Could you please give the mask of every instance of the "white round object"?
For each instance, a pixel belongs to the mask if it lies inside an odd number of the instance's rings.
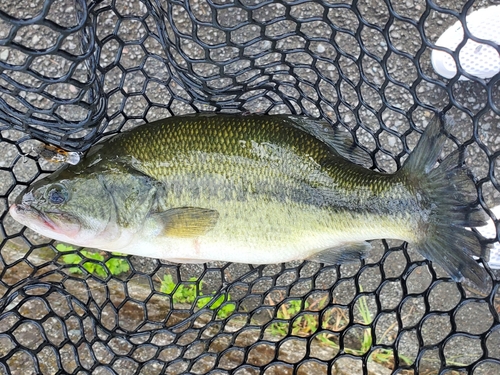
[[[459,60],[462,67],[467,73],[476,77],[485,79],[490,78],[500,71],[500,52],[492,46],[469,39],[459,52]],[[472,35],[477,38],[491,41],[500,46],[500,5],[497,5],[475,11],[466,17],[467,27]],[[457,68],[452,55],[446,52],[437,50],[433,50],[431,56],[431,61],[434,68],[437,73],[446,78],[451,78],[455,76],[457,72]],[[445,47],[455,52],[458,45],[463,41],[465,36],[462,23],[458,21],[443,33],[436,43],[436,46]],[[469,80],[465,76],[460,76],[459,80]]]
[[[500,269],[500,244],[497,240],[490,249],[490,258],[488,264],[493,269]],[[489,239],[496,238],[496,228],[494,222],[490,219],[487,225],[482,227],[477,227],[477,229],[484,237]],[[496,206],[490,209],[498,219],[500,217],[500,206]]]

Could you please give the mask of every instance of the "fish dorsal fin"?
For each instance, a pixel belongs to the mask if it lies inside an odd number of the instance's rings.
[[[161,235],[170,237],[187,238],[197,237],[203,235],[212,229],[217,223],[219,216],[218,212],[210,209],[194,207],[181,207],[179,208],[174,208],[163,212],[151,214],[149,219],[154,222],[155,226],[159,226]]]
[[[313,136],[328,145],[342,157],[356,164],[366,167],[371,167],[373,163],[369,154],[359,147],[354,141],[352,137],[349,133],[341,131],[339,127],[333,127],[325,121],[317,120],[305,117],[290,115],[285,115],[291,125]]]
[[[358,242],[356,243],[348,243],[341,245],[337,247],[329,248],[318,252],[307,258],[307,260],[328,264],[340,264],[344,263],[353,262],[365,258],[368,252],[371,248],[371,245],[367,242]]]

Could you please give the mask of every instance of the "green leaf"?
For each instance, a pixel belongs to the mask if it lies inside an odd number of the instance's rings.
[[[236,308],[236,304],[234,303],[228,303],[224,305],[223,305],[221,309],[217,312],[217,318],[222,319],[224,319],[230,316],[234,312]]]
[[[104,257],[100,254],[96,252],[92,252],[87,250],[82,250],[81,252],[86,258],[102,261],[104,260]]]
[[[173,281],[173,279],[171,275],[164,275],[164,277],[161,283],[160,290],[162,293],[171,294],[174,289],[176,285]]]
[[[221,305],[226,301],[226,298],[224,294],[223,294],[212,304],[210,308],[212,309],[216,309],[217,308]]]
[[[83,267],[88,271],[86,272],[93,273],[95,270],[96,265],[94,263],[90,262],[85,262],[83,265]]]
[[[201,309],[205,307],[212,302],[214,297],[210,295],[203,295],[201,290],[203,286],[204,282],[199,280],[195,277],[189,278],[190,284],[182,284],[178,285],[174,283],[171,275],[164,275],[163,279],[160,286],[160,292],[168,294],[173,294],[172,298],[174,303],[184,303],[193,304],[195,300],[196,300],[196,306]],[[210,309],[214,310],[219,309],[216,316],[220,319],[223,319],[229,316],[235,311],[236,307],[235,303],[230,303],[223,305],[226,302],[231,300],[229,294],[223,294],[216,299],[210,306]],[[202,297],[200,298],[196,299],[197,295]],[[197,285],[192,283],[197,282]]]
[[[76,249],[74,247],[70,245],[66,245],[62,243],[58,243],[56,246],[56,249],[61,252],[63,252],[72,251]]]
[[[69,272],[72,273],[77,274],[81,274],[83,273],[81,269],[78,267],[71,267],[70,269],[69,267]]]
[[[82,259],[78,254],[68,254],[63,256],[62,255],[62,260],[67,264],[79,264]]]
[[[112,257],[105,262],[104,266],[91,262],[84,262],[83,266],[87,272],[98,275],[103,278],[107,277],[109,273],[116,275],[130,271],[130,265],[126,259],[116,258]],[[104,262],[105,258],[101,253],[88,250],[82,250],[78,253],[74,254],[67,254],[62,256],[62,261],[67,264],[80,264],[83,258],[95,260],[100,262]],[[56,245],[56,249],[62,252],[75,251],[74,247],[60,243]],[[70,268],[70,272],[82,274],[82,270],[77,267]],[[120,253],[111,253],[117,255],[123,255]]]
[[[212,299],[212,297],[208,296],[207,297],[203,297],[198,300],[197,305],[200,309],[206,306]]]
[[[128,272],[130,268],[129,262],[125,260],[120,258],[109,258],[105,263],[105,264],[109,271],[112,275],[118,275],[122,273]]]
[[[99,276],[103,278],[105,278],[109,275],[108,274],[105,269],[105,268],[97,264],[95,266],[95,270],[94,272]]]

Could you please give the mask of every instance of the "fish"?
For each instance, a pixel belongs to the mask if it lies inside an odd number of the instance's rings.
[[[255,264],[273,264],[297,260],[307,260],[330,264],[337,264],[366,258],[371,246],[369,241],[380,239],[397,239],[409,242],[427,259],[439,265],[456,281],[467,279],[484,286],[489,274],[473,257],[486,257],[486,251],[470,228],[485,225],[488,217],[478,204],[475,185],[456,152],[437,163],[453,122],[452,118],[439,112],[430,120],[416,147],[396,173],[381,173],[363,165],[372,158],[355,145],[350,134],[323,121],[296,115],[250,115],[203,113],[166,118],[117,134],[93,146],[77,165],[65,165],[50,175],[35,182],[19,195],[8,211],[14,219],[44,236],[72,245],[184,263],[200,263],[215,261]]]

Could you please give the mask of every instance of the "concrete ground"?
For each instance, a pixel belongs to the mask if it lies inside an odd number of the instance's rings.
[[[0,373],[22,374],[38,372],[32,356],[36,355],[41,373],[56,373],[61,357],[66,372],[88,371],[97,374],[209,373],[214,374],[362,374],[364,357],[370,374],[391,374],[396,348],[405,374],[492,374],[500,371],[499,303],[467,283],[434,282],[434,276],[447,277],[443,270],[428,266],[410,244],[403,252],[398,241],[373,241],[373,250],[364,263],[325,267],[312,263],[290,263],[261,268],[220,263],[176,266],[162,261],[136,257],[127,258],[132,270],[105,281],[98,276],[75,274],[53,249],[46,246],[47,240],[15,223],[6,211],[20,191],[43,171],[54,170],[58,165],[37,160],[35,140],[23,140],[26,134],[3,126],[0,135],[0,208],[4,241],[0,253]],[[207,111],[220,107],[233,111],[232,98],[237,97],[241,109],[252,112],[287,113],[287,106],[272,104],[286,97],[294,108],[312,116],[324,116],[349,128],[365,150],[372,153],[379,168],[393,173],[420,138],[412,126],[422,131],[432,116],[431,108],[444,109],[452,93],[454,105],[449,112],[457,121],[452,133],[457,144],[466,143],[465,161],[481,188],[481,199],[487,209],[500,204],[499,190],[493,178],[498,169],[499,117],[490,107],[500,105],[499,83],[486,86],[476,82],[456,82],[447,93],[438,83],[445,83],[430,66],[430,48],[424,48],[413,22],[425,16],[423,31],[433,43],[455,20],[452,15],[434,9],[427,16],[425,1],[399,1],[392,4],[399,17],[391,18],[384,0],[357,1],[357,8],[343,7],[329,9],[328,18],[339,28],[335,34],[325,22],[314,21],[327,7],[312,2],[291,6],[287,20],[266,27],[266,42],[251,43],[260,30],[252,25],[231,33],[231,42],[249,44],[241,55],[233,48],[212,48],[208,54],[215,61],[227,62],[223,71],[236,77],[234,82],[205,79],[205,93],[196,91],[195,74],[205,78],[218,73],[219,65],[194,62],[185,77],[192,85],[180,85],[182,76],[166,67],[167,54],[158,41],[156,25],[143,2],[122,1],[114,13],[106,0],[98,6],[97,37],[100,42],[100,73],[105,72],[102,89],[107,99],[105,126],[107,134],[167,116],[193,112],[195,108]],[[201,310],[160,292],[165,274],[186,282],[193,277],[203,280],[203,294],[229,295],[239,310],[225,320],[209,309]],[[194,26],[179,2],[170,2],[181,50],[170,50],[173,62],[186,69],[185,60],[204,57],[200,42],[214,45],[226,40],[225,33],[203,25],[196,29],[197,40],[190,38]],[[286,6],[271,4],[248,13],[221,6],[216,18],[223,29],[252,18],[264,22],[285,14]],[[28,48],[49,48],[57,39],[55,32],[40,25],[17,29],[14,41]],[[61,77],[71,62],[59,56],[41,56],[33,65],[37,73],[49,77]],[[43,2],[3,1],[0,10],[14,17],[29,18],[43,10]],[[62,25],[73,25],[78,7],[70,0],[60,0],[52,5],[49,18]],[[0,62],[21,66],[27,57],[19,49],[0,45]],[[187,1],[199,21],[210,22],[213,14],[204,0]],[[76,97],[80,91],[73,85],[53,85],[46,90],[58,97]],[[41,109],[50,104],[46,96],[31,92],[20,92],[23,99]],[[65,119],[79,121],[87,114],[82,107],[62,107],[59,114]],[[38,87],[36,76],[12,71],[4,74],[29,87]],[[248,79],[247,94],[218,94],[218,90]],[[76,54],[83,49],[77,33],[67,36],[63,49]],[[275,37],[296,30],[296,19],[308,20],[298,29],[303,37]],[[461,10],[463,3],[447,0],[438,3],[440,8]],[[267,97],[255,89],[263,82],[277,89]],[[0,23],[0,40],[13,31],[3,17]],[[2,91],[0,97],[19,110],[25,108]],[[356,32],[370,56],[356,59],[362,53],[355,36]],[[74,74],[85,78],[87,67],[83,63]],[[476,1],[473,10],[488,6],[488,1]],[[217,93],[208,104],[201,101],[208,93]],[[450,140],[443,155],[457,148]],[[336,53],[328,40],[335,43],[345,54]],[[419,80],[417,65],[429,80]],[[300,311],[293,312],[293,301],[299,301]],[[314,65],[314,70],[289,66]],[[281,54],[264,53],[273,47]],[[105,39],[114,32],[118,38]],[[171,29],[165,33],[174,40]],[[411,125],[405,114],[411,113]],[[192,100],[195,91],[200,99]]]

